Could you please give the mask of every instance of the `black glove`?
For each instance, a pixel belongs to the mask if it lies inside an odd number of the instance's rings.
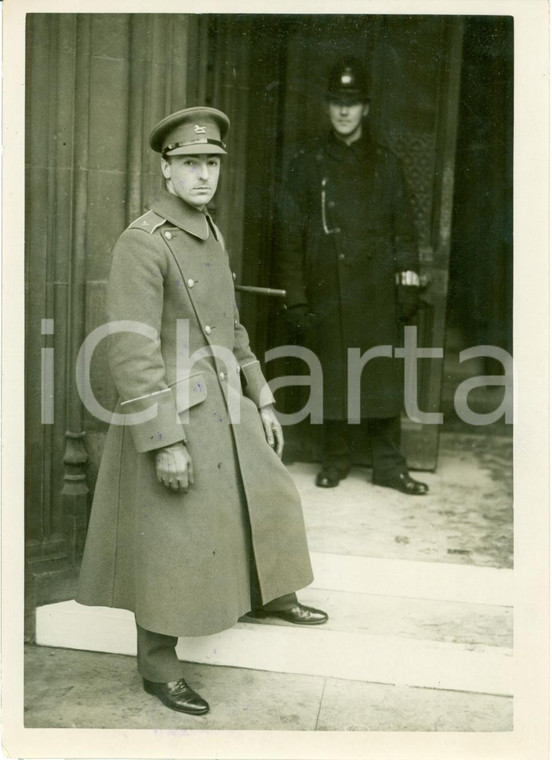
[[[303,337],[310,320],[310,314],[308,305],[303,303],[290,306],[284,311],[284,317],[289,329],[291,339],[299,339]]]
[[[401,322],[408,323],[415,317],[421,305],[420,299],[419,286],[397,284],[397,291],[398,318]]]

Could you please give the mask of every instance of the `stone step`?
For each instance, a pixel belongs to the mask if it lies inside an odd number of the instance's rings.
[[[180,639],[178,649],[180,658],[193,662],[339,678],[351,680],[502,695],[512,695],[513,662],[512,653],[512,610],[491,597],[497,589],[490,584],[485,593],[478,592],[474,577],[472,586],[477,603],[437,598],[447,590],[432,578],[443,570],[442,564],[418,568],[417,582],[405,582],[413,569],[409,566],[432,563],[395,563],[391,566],[385,561],[367,561],[375,575],[366,574],[365,560],[356,565],[367,588],[372,586],[386,594],[373,594],[350,589],[361,582],[349,560],[366,559],[313,555],[318,586],[326,584],[331,588],[310,588],[300,593],[302,602],[326,609],[330,615],[329,624],[316,628],[303,628],[272,620],[254,622],[245,616],[233,629],[211,636]],[[84,607],[72,601],[37,608],[37,643],[42,645],[134,655],[136,651],[136,638],[133,614],[123,610]],[[422,587],[424,576],[434,598],[416,598],[413,594]],[[500,599],[509,597],[508,585],[505,581]],[[485,571],[479,580],[484,583],[488,576]],[[457,567],[457,571],[482,569]]]
[[[401,597],[330,591],[311,587],[299,593],[300,600],[306,604],[325,610],[329,616],[329,620],[322,629],[338,632],[386,636],[477,646],[513,648],[513,607],[485,604],[473,604]],[[262,625],[289,627],[289,623],[273,618],[266,618],[255,622]],[[250,618],[244,617],[243,622],[251,622]]]
[[[311,551],[311,560],[315,578],[313,586],[322,589],[409,598],[507,606],[513,605],[514,595],[513,570],[446,563],[401,560],[318,552]]]

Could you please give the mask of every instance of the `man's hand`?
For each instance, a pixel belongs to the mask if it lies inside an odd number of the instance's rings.
[[[156,451],[156,469],[158,481],[167,487],[175,491],[182,491],[186,493],[190,485],[194,485],[194,480],[193,465],[191,457],[186,447],[183,443],[179,443],[160,449]]]
[[[281,458],[284,444],[283,433],[282,428],[276,416],[274,409],[272,405],[268,405],[260,408],[260,415],[264,430],[267,442],[274,449],[277,456]]]

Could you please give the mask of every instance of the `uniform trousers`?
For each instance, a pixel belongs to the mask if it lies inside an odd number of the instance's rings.
[[[394,476],[408,471],[406,460],[400,449],[400,416],[389,418],[367,418],[360,422],[364,435],[369,436],[372,450],[373,476],[374,481],[385,481]],[[336,468],[341,477],[345,477],[349,472],[351,465],[351,453],[348,432],[349,427],[346,420],[323,420],[323,452],[322,463],[324,468]]]
[[[149,681],[161,683],[178,680],[185,677],[186,664],[178,659],[176,652],[178,637],[150,631],[140,626],[136,620],[137,634],[137,667],[141,676]],[[298,600],[294,592],[277,598],[262,606],[257,583],[252,588],[252,609],[263,609],[269,611],[278,611],[290,609],[296,605]]]

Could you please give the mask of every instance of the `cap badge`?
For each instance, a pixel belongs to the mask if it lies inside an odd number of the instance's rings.
[[[194,132],[197,134],[206,134],[206,130],[205,127],[202,127],[196,124],[194,127]]]

